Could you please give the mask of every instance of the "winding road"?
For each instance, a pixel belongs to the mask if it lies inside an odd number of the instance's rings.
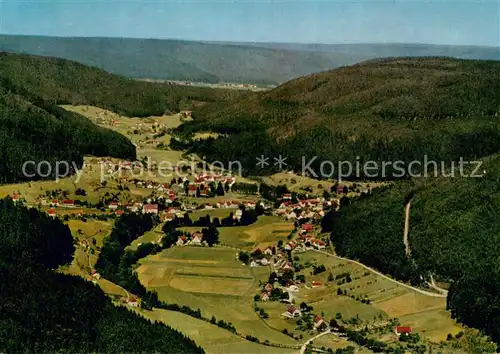
[[[408,237],[409,229],[410,212],[411,202],[411,198],[406,205],[405,210],[405,216],[404,235],[404,239],[403,239],[405,247],[405,252],[408,259],[411,255],[411,249],[409,243]]]
[[[306,350],[308,345],[313,341],[323,336],[331,333],[329,330],[328,331],[322,332],[306,341],[302,346],[299,352],[299,354],[304,354]]]

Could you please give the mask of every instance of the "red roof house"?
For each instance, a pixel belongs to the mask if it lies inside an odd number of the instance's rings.
[[[407,335],[411,333],[412,331],[411,327],[407,326],[397,326],[395,329],[395,331],[398,336],[402,334]]]

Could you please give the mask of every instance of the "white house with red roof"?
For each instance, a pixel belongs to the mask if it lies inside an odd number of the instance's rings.
[[[312,281],[311,285],[312,285],[313,288],[319,287],[323,286],[323,283],[319,281]]]
[[[197,186],[193,185],[189,185],[188,188],[188,196],[192,197],[196,197],[197,191]]]
[[[403,335],[408,335],[412,333],[412,328],[408,326],[396,326],[395,331],[395,332],[398,336]]]
[[[178,239],[176,243],[177,246],[183,246],[187,244],[188,240],[186,237],[187,236],[182,236],[178,237]]]
[[[273,286],[269,283],[267,283],[264,288],[267,292],[271,292],[273,290]]]
[[[190,242],[188,243],[191,245],[199,246],[202,245],[202,237],[201,233],[197,232],[198,233],[194,233],[192,238]]]
[[[75,206],[75,202],[76,201],[72,200],[66,199],[68,200],[63,200],[62,205],[62,206],[67,207],[73,207]]]
[[[292,305],[290,305],[287,309],[285,313],[282,314],[282,316],[289,318],[295,318],[300,317],[301,313],[301,311],[294,306]]]
[[[158,214],[158,205],[156,204],[145,204],[143,207],[143,213],[148,214]]]
[[[267,292],[263,292],[260,297],[261,301],[266,302],[270,299],[269,294]]]
[[[49,209],[47,212],[48,215],[54,218],[56,217],[57,213],[55,209]]]
[[[117,209],[119,205],[118,202],[111,202],[108,207],[108,208],[112,210],[116,210]]]
[[[284,194],[282,198],[284,200],[291,200],[292,198],[292,194],[288,193],[286,194]]]

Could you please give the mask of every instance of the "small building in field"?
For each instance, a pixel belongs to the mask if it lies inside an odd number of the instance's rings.
[[[408,335],[412,333],[412,328],[408,326],[398,326],[395,328],[395,332],[398,336],[403,335]]]
[[[295,318],[300,317],[301,313],[301,311],[294,306],[292,305],[287,308],[286,312],[281,315],[288,318]]]
[[[127,305],[131,307],[138,307],[139,305],[139,300],[137,298],[133,297],[131,297],[131,298],[127,300]]]
[[[115,210],[118,208],[118,202],[111,202],[108,207],[110,208],[108,209]]]
[[[62,205],[65,207],[74,207],[75,205],[75,201],[73,200],[66,199],[68,200],[63,200]]]
[[[55,209],[49,209],[47,212],[48,215],[54,218],[56,217],[57,213]]]
[[[312,285],[313,288],[319,287],[323,286],[323,283],[319,281],[312,281],[311,285]]]

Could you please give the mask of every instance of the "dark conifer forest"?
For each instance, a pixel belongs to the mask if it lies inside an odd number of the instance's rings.
[[[0,351],[10,353],[31,352],[35,353],[48,352],[91,352],[128,353],[149,352],[180,353],[204,353],[195,343],[180,333],[161,323],[153,323],[136,315],[123,307],[115,307],[98,286],[77,277],[57,273],[55,269],[72,261],[74,248],[73,239],[68,227],[61,223],[36,210],[16,205],[9,199],[2,199],[0,203],[0,286]]]

